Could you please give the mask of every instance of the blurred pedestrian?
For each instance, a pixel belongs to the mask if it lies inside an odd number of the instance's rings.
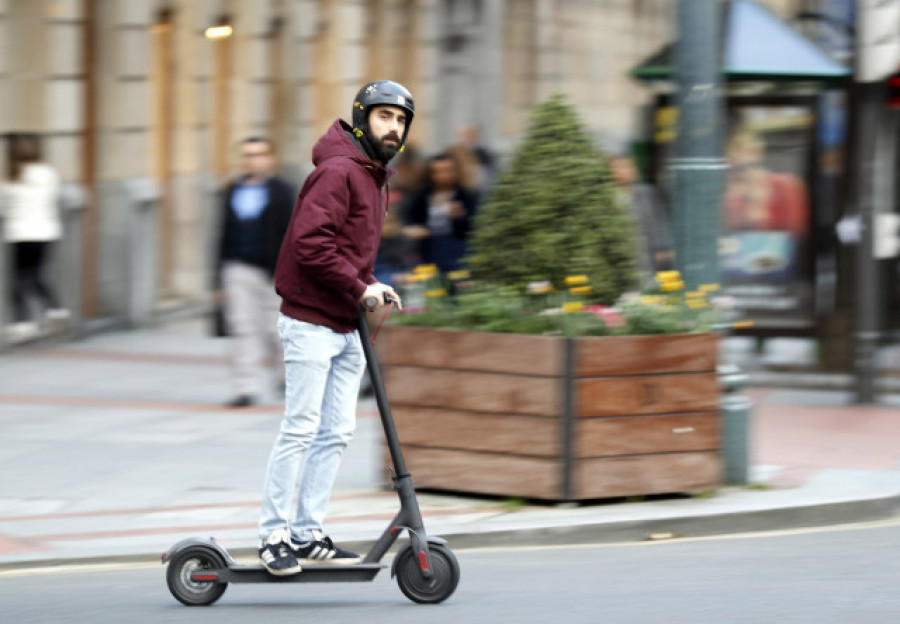
[[[471,223],[477,208],[477,199],[474,193],[462,185],[460,166],[457,160],[445,152],[431,158],[427,165],[425,183],[420,191],[412,197],[408,210],[407,227],[403,230],[408,238],[420,241],[422,261],[427,264],[435,264],[441,272],[458,270],[466,251],[466,242]]]
[[[376,281],[374,267],[386,209],[385,186],[389,173],[387,163],[403,148],[414,113],[413,99],[406,88],[392,81],[376,81],[363,86],[357,95],[352,108],[352,127],[338,118],[313,149],[314,170],[304,183],[276,269],[276,287],[283,300],[278,325],[284,348],[286,372],[285,414],[268,463],[259,528],[259,557],[264,567],[273,575],[289,575],[301,571],[301,562],[346,564],[361,561],[360,555],[338,548],[322,528],[342,453],[355,431],[357,398],[366,360],[356,327],[360,305],[369,298],[377,300],[376,309],[384,305],[384,294],[399,299],[391,286]]]
[[[58,204],[60,182],[57,172],[49,165],[42,161],[40,141],[37,135],[15,135],[11,140],[10,181],[3,186],[5,210],[5,239],[12,247],[13,266],[12,299],[15,324],[10,327],[11,334],[24,336],[37,333],[39,326],[31,306],[35,298],[47,319],[53,321],[66,320],[70,313],[61,307],[54,291],[45,280],[43,274],[52,243],[61,237],[62,227]]]
[[[385,217],[375,270],[375,275],[379,282],[389,283],[395,280],[394,276],[407,271],[418,262],[413,246],[403,234],[403,227],[407,220],[407,215],[410,198],[420,189],[422,182],[422,170],[423,164],[418,150],[409,143],[391,164],[396,173],[391,179],[388,189],[388,208]]]
[[[460,172],[460,181],[463,186],[476,194],[480,200],[492,184],[496,174],[496,160],[491,150],[482,143],[478,126],[471,123],[461,124],[457,129],[457,142],[446,151],[458,161]]]
[[[641,181],[639,171],[632,158],[626,155],[612,156],[610,163],[612,177],[616,191],[616,199],[631,214],[635,221],[640,241],[638,264],[641,270],[652,275],[659,271],[671,269],[674,265],[674,251],[670,221],[667,208],[658,190],[651,184]]]
[[[216,276],[216,299],[223,307],[226,332],[231,338],[231,365],[235,395],[226,405],[233,407],[247,407],[256,403],[260,393],[259,365],[262,361],[274,372],[279,384],[283,383],[281,348],[276,329],[279,299],[274,290],[273,277],[278,253],[291,216],[295,195],[293,187],[274,173],[276,158],[273,142],[263,137],[249,137],[240,144],[241,175],[226,188],[221,208],[221,227]]]
[[[405,274],[421,261],[418,242],[411,240],[404,235],[403,229],[407,219],[408,209],[411,197],[421,188],[423,163],[418,149],[414,145],[407,143],[391,164],[396,173],[389,181],[387,199],[388,206],[385,218],[375,268],[376,280],[383,283],[394,283],[404,278]],[[369,397],[375,392],[368,374],[365,373],[361,382],[360,396]]]

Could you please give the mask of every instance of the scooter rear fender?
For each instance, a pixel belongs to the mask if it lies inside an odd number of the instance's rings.
[[[189,548],[198,548],[207,550],[214,554],[220,555],[228,567],[236,563],[228,552],[211,537],[201,538],[194,537],[183,539],[175,544],[163,554],[161,560],[163,564],[167,563],[179,553]]]

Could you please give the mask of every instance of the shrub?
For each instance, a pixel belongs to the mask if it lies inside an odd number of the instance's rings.
[[[495,186],[477,215],[467,263],[477,281],[523,292],[529,283],[547,281],[559,286],[567,275],[583,274],[588,276],[592,287],[591,302],[610,304],[623,292],[635,286],[637,278],[635,233],[631,217],[615,200],[606,159],[593,148],[573,109],[557,94],[533,110],[529,132],[517,149],[510,164],[499,176]]]
[[[632,218],[615,199],[606,159],[595,151],[570,106],[558,95],[534,109],[530,129],[477,216],[466,263],[470,270],[441,275],[433,265],[417,267],[403,285],[406,313],[395,320],[400,324],[440,328],[528,334],[551,334],[575,336],[696,332],[713,330],[726,318],[728,300],[712,295],[718,288],[712,284],[688,294],[678,272],[660,272],[651,293],[628,292],[637,286],[637,241]]]

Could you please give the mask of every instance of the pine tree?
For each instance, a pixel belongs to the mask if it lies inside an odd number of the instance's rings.
[[[615,200],[607,161],[591,144],[574,111],[561,95],[556,95],[534,109],[529,131],[478,213],[467,260],[474,277],[486,283],[524,290],[528,283],[547,280],[562,289],[565,276],[588,275],[592,289],[591,300],[611,304],[619,294],[636,285],[637,278],[635,233],[632,219]]]

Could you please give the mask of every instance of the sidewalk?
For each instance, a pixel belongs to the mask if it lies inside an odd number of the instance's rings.
[[[189,319],[151,330],[101,334],[76,343],[27,345],[0,357],[0,470],[4,476],[0,500],[0,568],[112,560],[157,560],[170,545],[185,537],[212,535],[237,555],[254,553],[261,485],[267,457],[280,421],[279,397],[273,391],[263,406],[248,410],[229,410],[220,406],[230,396],[225,342],[208,337],[202,322]],[[496,499],[424,493],[419,498],[429,533],[446,537],[453,547],[535,543],[642,540],[653,534],[696,535],[871,520],[891,515],[900,509],[900,396],[887,396],[879,407],[848,407],[849,394],[834,390],[808,391],[770,388],[748,390],[755,403],[752,421],[753,488],[727,488],[709,497],[669,497],[636,502],[613,501],[588,505],[515,505]],[[360,402],[358,434],[347,451],[336,486],[327,529],[342,544],[363,549],[377,537],[397,511],[396,495],[381,484],[381,429],[373,400]]]

